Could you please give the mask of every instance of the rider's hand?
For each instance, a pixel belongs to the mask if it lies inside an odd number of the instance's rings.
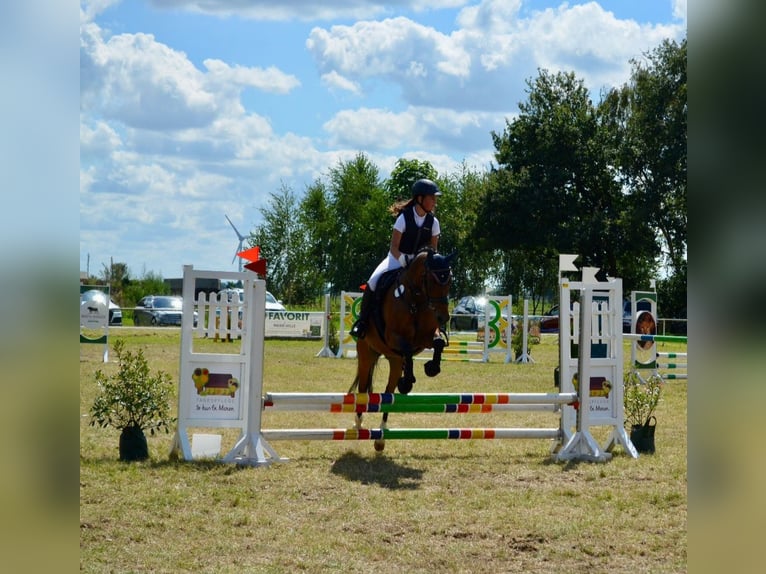
[[[408,263],[408,257],[404,253],[400,253],[398,260],[400,264],[402,267],[406,267]]]

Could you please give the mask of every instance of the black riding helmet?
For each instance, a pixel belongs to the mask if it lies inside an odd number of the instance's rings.
[[[416,181],[412,186],[411,190],[413,199],[419,196],[426,196],[431,195],[440,196],[442,194],[437,185],[432,180],[423,178]]]

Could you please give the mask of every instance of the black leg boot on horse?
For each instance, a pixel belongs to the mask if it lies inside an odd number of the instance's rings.
[[[370,316],[372,311],[375,294],[373,290],[367,284],[363,294],[361,302],[359,315],[350,332],[351,335],[358,339],[363,339],[365,336],[370,323]]]

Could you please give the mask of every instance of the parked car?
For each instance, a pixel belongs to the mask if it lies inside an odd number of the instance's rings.
[[[543,315],[540,321],[540,331],[543,333],[555,333],[559,332],[559,305],[554,305],[548,312]],[[629,333],[631,330],[632,315],[631,310],[631,301],[624,298],[622,313],[622,327],[623,333]],[[638,306],[640,310],[649,310],[649,302],[641,302]]]
[[[182,321],[183,298],[179,296],[157,295],[150,295],[144,297],[138,302],[134,311],[134,325],[139,326],[143,325],[160,326],[165,326],[169,325],[180,326]],[[194,325],[197,326],[198,315],[197,310],[194,313]]]
[[[486,306],[488,301],[487,297],[481,296],[463,296],[457,303],[452,312],[450,320],[450,329],[455,331],[468,330],[478,330],[480,326],[484,326],[484,321]],[[503,308],[501,312],[502,317],[508,320],[508,316],[507,309]],[[515,329],[515,323],[513,328]]]
[[[230,288],[219,291],[219,297],[221,301],[244,303],[244,290],[240,288]],[[265,307],[266,311],[286,311],[286,309],[279,300],[276,299],[273,294],[267,291],[266,294],[266,298]],[[220,297],[221,295],[225,295],[225,297]]]
[[[83,292],[81,295],[81,305],[93,301],[101,303],[103,305],[108,307],[108,320],[110,325],[122,325],[122,310],[114,301],[108,298],[105,292],[97,289],[93,289]]]
[[[559,329],[559,305],[554,305],[551,309],[542,316],[540,320],[540,333],[558,333]]]
[[[274,297],[271,293],[267,291],[266,294],[266,311],[286,311],[286,309],[282,303]]]

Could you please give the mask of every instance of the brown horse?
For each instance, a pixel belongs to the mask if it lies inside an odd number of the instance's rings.
[[[442,256],[429,248],[417,254],[407,267],[393,272],[397,276],[387,288],[384,275],[379,284],[376,307],[371,314],[371,323],[364,338],[357,340],[357,374],[349,392],[371,393],[374,370],[380,356],[385,356],[388,361],[390,371],[385,392],[392,393],[397,389],[403,394],[409,393],[416,381],[413,368],[413,357],[427,348],[434,348],[434,359],[425,363],[425,372],[430,377],[436,376],[440,371],[441,354],[445,344],[439,328],[449,319],[448,296],[452,278],[451,262],[455,255]],[[375,440],[376,451],[384,450],[384,440]],[[356,419],[356,427],[361,429],[362,413],[358,412]],[[386,428],[389,413],[384,413],[381,428]]]

